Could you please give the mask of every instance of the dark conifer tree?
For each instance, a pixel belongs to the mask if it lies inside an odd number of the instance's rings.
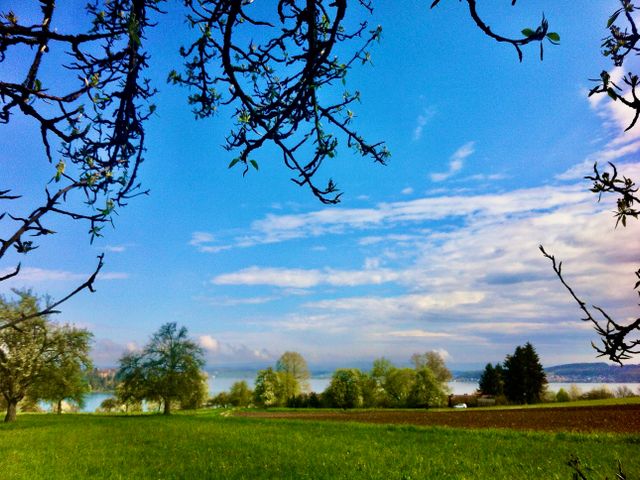
[[[497,363],[495,367],[490,363],[488,363],[479,380],[479,389],[483,394],[490,395],[499,396],[504,394],[504,383],[502,366]]]
[[[513,403],[524,404],[536,403],[540,401],[547,383],[546,375],[534,347],[528,342],[523,346],[517,346],[513,355],[508,355],[504,363],[504,393],[509,401]]]

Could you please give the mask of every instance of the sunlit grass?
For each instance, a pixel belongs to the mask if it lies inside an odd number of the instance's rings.
[[[220,410],[176,415],[169,418],[155,415],[132,416],[100,415],[21,415],[16,423],[0,426],[0,470],[2,479],[67,478],[316,478],[320,479],[341,478],[420,479],[427,478],[520,478],[569,479],[571,472],[566,462],[572,454],[577,454],[586,465],[610,477],[619,458],[630,472],[640,473],[640,435],[630,436],[599,434],[539,433],[499,430],[469,430],[286,420],[269,420],[227,417]]]

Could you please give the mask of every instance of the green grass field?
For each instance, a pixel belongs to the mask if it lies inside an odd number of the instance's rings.
[[[228,417],[210,411],[175,415],[169,418],[154,415],[126,416],[28,414],[19,416],[16,423],[0,425],[0,479],[167,478],[247,478],[299,478],[459,479],[571,479],[571,469],[565,464],[572,454],[578,455],[585,465],[597,471],[593,478],[612,478],[617,460],[621,459],[631,478],[640,478],[640,435],[629,436],[602,434],[537,433],[502,430],[472,430],[408,427],[285,420],[266,420]]]

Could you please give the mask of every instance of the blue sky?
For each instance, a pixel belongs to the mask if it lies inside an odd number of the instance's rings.
[[[50,225],[61,233],[41,242],[41,248],[23,258],[23,276],[1,288],[26,286],[58,298],[87,276],[100,252],[106,252],[106,266],[94,294],[83,293],[66,303],[58,320],[85,326],[95,334],[94,356],[99,365],[113,365],[125,350],[143,344],[160,325],[171,320],[187,326],[206,350],[209,366],[271,364],[284,350],[300,351],[312,365],[346,366],[383,356],[406,363],[412,353],[439,349],[452,367],[467,368],[501,360],[518,345],[531,340],[546,365],[596,359],[589,343],[596,338],[536,247],[541,244],[564,261],[566,277],[581,295],[624,319],[637,316],[637,298],[632,289],[639,248],[637,225],[615,230],[611,198],[598,204],[584,177],[595,162],[615,161],[627,175],[640,179],[640,129],[623,133],[631,114],[604,98],[587,99],[587,90],[603,68],[620,77],[598,53],[607,17],[617,2],[584,2],[579,15],[561,2],[530,2],[516,8],[490,7],[484,11],[492,27],[511,33],[536,25],[543,11],[561,37],[561,46],[546,45],[544,62],[539,61],[537,47],[527,49],[521,64],[512,48],[492,42],[474,27],[462,3],[449,1],[430,11],[425,1],[379,2],[370,22],[383,25],[383,40],[372,49],[373,64],[353,69],[345,88],[361,91],[362,103],[355,105],[355,125],[368,140],[385,140],[392,154],[388,167],[376,166],[344,149],[319,174],[335,180],[344,194],[341,205],[325,206],[289,180],[289,173],[268,148],[256,156],[261,170],[242,177],[239,170],[226,169],[234,155],[221,148],[234,111],[223,109],[215,119],[195,122],[186,101],[187,92],[164,82],[168,72],[181,64],[176,50],[190,35],[172,7],[148,40],[159,113],[148,123],[146,160],[140,175],[151,196],[134,199],[115,219],[115,226],[91,246],[85,225],[52,218]],[[16,115],[0,132],[1,185],[23,195],[19,205],[26,210],[35,207],[55,169],[46,163],[36,128]],[[72,11],[59,17],[59,28],[75,28],[83,18]],[[7,64],[11,74],[21,75],[27,61]],[[8,257],[0,270],[9,269],[18,258]],[[342,86],[326,94],[340,95]],[[353,9],[354,19],[366,14]]]

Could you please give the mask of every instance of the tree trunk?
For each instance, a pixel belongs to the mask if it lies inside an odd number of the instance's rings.
[[[166,415],[170,415],[171,411],[171,402],[169,398],[164,398],[163,401],[164,405],[164,409],[163,414]]]
[[[58,400],[57,405],[57,413],[59,416],[62,412],[62,400]]]
[[[15,400],[8,400],[7,403],[7,412],[5,417],[4,422],[12,422],[16,420],[17,414],[17,403],[19,403]]]

